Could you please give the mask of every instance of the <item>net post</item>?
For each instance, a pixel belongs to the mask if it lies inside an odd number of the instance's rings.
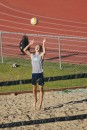
[[[3,53],[2,48],[3,50],[2,43],[2,32],[0,32],[0,44],[1,56],[1,63],[3,63]]]
[[[60,36],[58,36],[58,42],[59,52],[58,50],[59,54],[59,68],[62,69],[61,56],[61,47]]]

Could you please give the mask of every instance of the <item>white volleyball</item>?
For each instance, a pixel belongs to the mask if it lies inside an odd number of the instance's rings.
[[[31,18],[31,21],[30,21],[32,25],[36,25],[38,22],[37,18],[35,17]]]

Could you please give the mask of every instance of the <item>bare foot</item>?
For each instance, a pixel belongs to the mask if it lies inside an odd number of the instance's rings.
[[[37,98],[33,105],[34,109],[36,110],[36,108]]]
[[[34,103],[33,106],[36,111],[36,103]]]
[[[42,104],[39,105],[39,110],[41,110]]]

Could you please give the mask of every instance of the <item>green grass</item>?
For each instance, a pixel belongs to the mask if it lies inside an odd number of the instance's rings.
[[[5,63],[1,64],[0,65],[0,82],[4,81],[8,81],[22,79],[31,79],[31,75],[32,71],[31,65],[29,60],[12,59],[12,61],[8,59],[8,63],[10,64],[7,64],[7,60]],[[63,70],[59,69],[59,65],[58,63],[46,62],[45,60],[44,67],[44,75],[45,77],[52,76],[58,76],[71,74],[82,73],[87,72],[87,66],[85,65],[79,65],[63,64]],[[65,80],[62,80],[50,82],[46,82],[44,88],[48,89],[53,88],[70,87],[82,86],[82,87],[87,85],[87,78],[82,78],[84,79],[80,78],[82,79]],[[13,91],[19,91],[32,90],[32,85],[30,84],[22,85],[21,83],[20,85],[16,85],[4,87],[0,87],[0,92]],[[11,66],[13,61],[19,64],[20,64],[20,66],[16,68],[12,68]]]

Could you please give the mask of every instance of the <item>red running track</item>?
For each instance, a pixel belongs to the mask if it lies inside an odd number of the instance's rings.
[[[53,0],[49,1],[45,0],[36,0],[38,1],[32,0],[0,0],[0,29],[1,31],[16,32],[29,33],[29,34],[33,33],[40,34],[61,35],[87,37],[87,19],[86,15],[87,9],[87,1],[85,0],[84,1],[82,0],[77,1],[69,0],[64,1],[60,0]],[[70,40],[69,39],[67,40],[62,40],[61,43],[61,48],[62,61],[66,62],[79,63],[87,63],[87,42],[85,41],[78,41],[74,39]],[[57,59],[58,55],[57,49],[58,47],[58,43],[57,39],[53,41],[52,39],[47,39],[47,42],[46,47],[48,48],[46,58],[50,58],[52,60],[59,60]],[[3,38],[4,44],[4,48],[6,48],[6,49],[2,50],[7,54],[9,52],[14,54],[14,53],[18,54],[21,52],[17,51],[11,52],[11,48],[9,49],[8,50],[6,47],[10,46],[9,45],[9,39],[8,41],[5,37],[5,41]],[[32,26],[30,23],[30,19],[33,17],[37,17],[39,21],[39,22],[36,26]],[[17,42],[16,40],[17,48],[21,37],[20,38]],[[43,39],[38,38],[38,42],[39,41]],[[15,43],[15,40],[11,41]],[[51,44],[54,43],[56,44]],[[56,48],[56,52],[55,50]]]

